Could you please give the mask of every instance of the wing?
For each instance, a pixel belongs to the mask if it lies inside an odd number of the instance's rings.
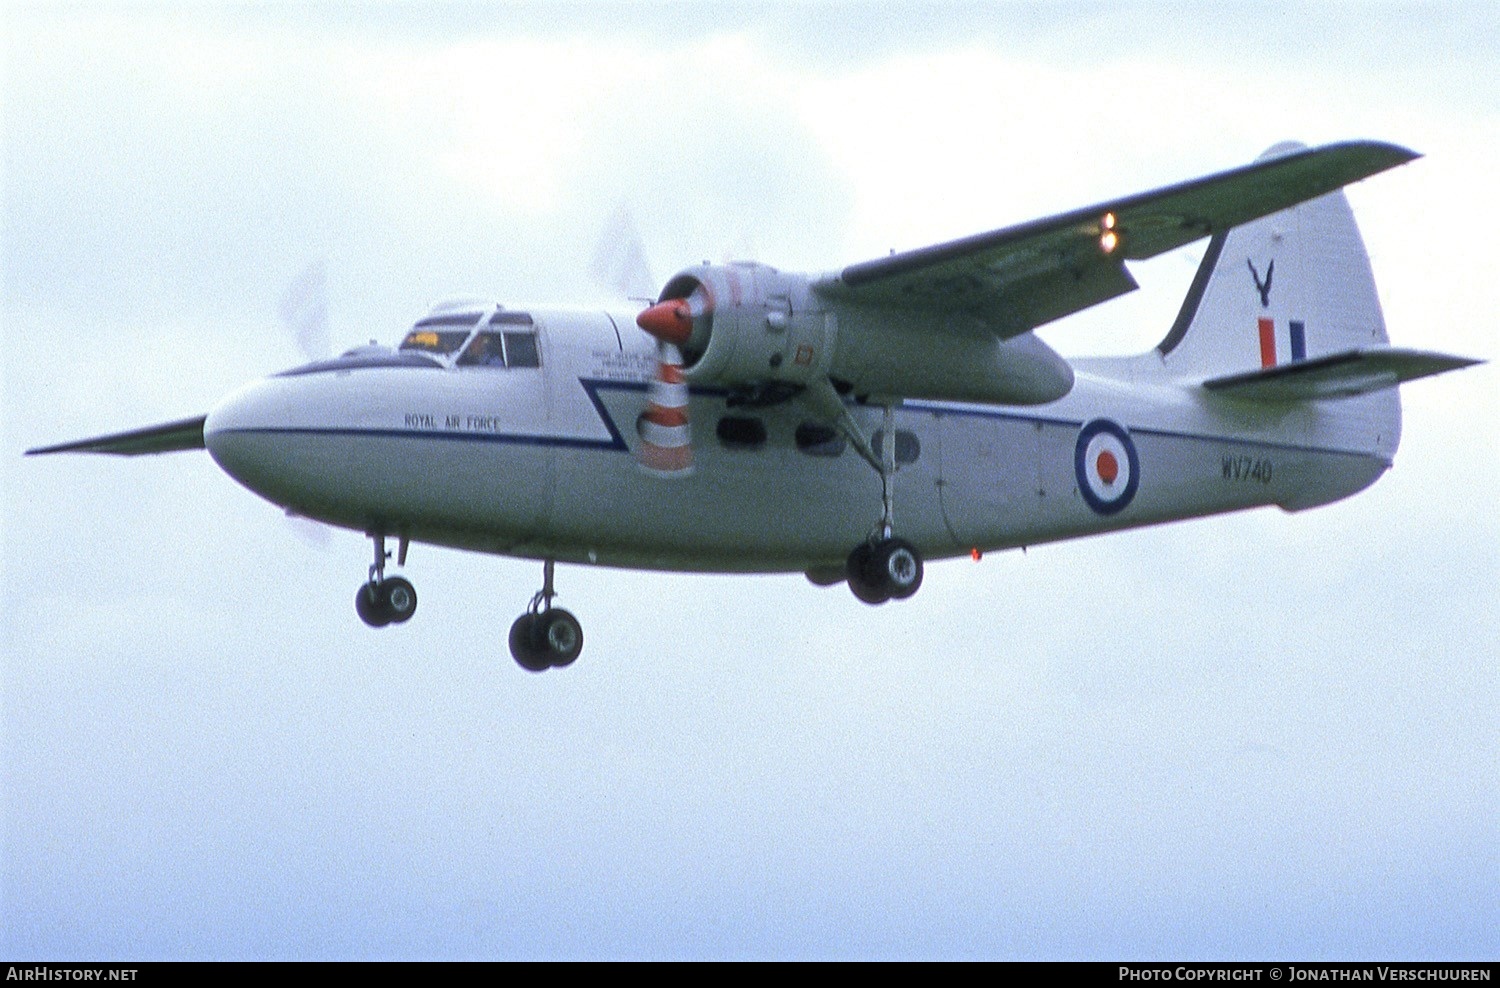
[[[1310,149],[1281,144],[1251,165],[1027,223],[848,266],[814,284],[821,294],[847,301],[922,310],[942,315],[969,314],[1006,339],[1130,291],[1138,286],[1123,262],[1149,258],[1212,234],[1288,208],[1420,156],[1397,145],[1375,142],[1347,142]]]
[[[121,433],[28,450],[26,455],[37,455],[66,452],[81,452],[120,455],[139,455],[205,448],[203,432],[206,415]]]

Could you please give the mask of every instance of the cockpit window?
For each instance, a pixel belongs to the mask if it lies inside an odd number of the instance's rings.
[[[516,332],[508,331],[503,333],[507,365],[514,368],[539,368],[539,356],[537,342],[537,334],[533,332]]]
[[[439,327],[458,327],[471,328],[481,319],[482,313],[475,311],[457,313],[450,313],[426,317],[418,321],[415,325],[416,329]]]
[[[414,351],[442,356],[450,354],[458,348],[469,335],[469,329],[449,330],[430,328],[424,328],[420,322],[403,340],[398,349],[402,351]]]
[[[444,311],[441,307],[432,314],[419,320],[398,347],[399,351],[453,359],[453,363],[458,367],[535,368],[540,366],[537,332],[533,318],[529,313],[502,309],[488,310]]]
[[[463,312],[447,312],[428,316],[418,320],[397,349],[403,351],[413,351],[440,356],[447,356],[458,349],[474,327],[484,316],[484,312],[471,309]]]
[[[478,332],[464,349],[456,364],[461,367],[493,367],[534,368],[539,366],[539,356],[535,332],[498,331],[486,329]]]
[[[505,362],[502,339],[500,334],[492,331],[480,331],[464,350],[457,362],[458,366],[467,367],[475,366],[494,367],[505,367]]]

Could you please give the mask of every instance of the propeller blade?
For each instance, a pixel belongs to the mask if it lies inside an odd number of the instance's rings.
[[[644,299],[650,297],[658,283],[652,276],[643,241],[630,210],[622,204],[612,213],[601,232],[589,271],[596,282],[618,298]]]
[[[658,343],[658,369],[647,389],[647,406],[637,423],[641,441],[638,450],[639,462],[646,471],[665,477],[681,477],[692,473],[693,460],[688,410],[689,390],[682,376],[682,355],[677,346],[663,340]]]
[[[331,354],[331,336],[329,328],[327,297],[326,264],[320,260],[313,263],[300,274],[288,288],[280,303],[280,314],[283,325],[291,332],[301,352],[311,361],[326,360]]]
[[[324,524],[299,514],[289,508],[285,512],[285,517],[290,528],[302,541],[311,547],[320,550],[328,549],[332,540],[332,529]]]
[[[333,354],[328,312],[326,261],[319,259],[306,267],[288,287],[279,304],[279,313],[282,325],[295,340],[298,348],[307,359],[314,362],[328,359]],[[317,521],[303,516],[288,508],[286,514],[288,525],[298,537],[313,548],[325,550],[329,547],[332,529]]]

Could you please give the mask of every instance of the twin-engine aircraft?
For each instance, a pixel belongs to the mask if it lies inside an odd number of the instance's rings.
[[[544,561],[542,586],[509,632],[513,658],[531,672],[571,664],[584,643],[578,619],[554,605],[554,562],[687,571],[804,572],[815,585],[842,583],[869,605],[912,596],[922,583],[924,562],[1271,504],[1293,511],[1332,502],[1368,487],[1391,465],[1401,432],[1397,384],[1477,362],[1389,345],[1368,258],[1341,187],[1418,157],[1390,143],[1351,142],[1310,149],[1283,143],[1248,166],[1044,219],[806,276],[755,263],[705,264],[672,276],[654,304],[634,315],[447,302],[420,319],[395,349],[370,345],[254,382],[202,417],[29,451],[136,454],[205,448],[232,478],[290,513],[368,534],[375,558],[355,597],[358,615],[372,627],[409,621],[418,601],[411,582],[386,572],[392,538],[402,567],[413,541]],[[1156,348],[1136,357],[1064,360],[1032,330],[1137,288],[1126,265],[1205,238],[1210,242],[1178,316]]]

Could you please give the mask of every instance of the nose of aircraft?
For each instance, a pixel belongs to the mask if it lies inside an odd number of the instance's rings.
[[[249,489],[278,504],[286,504],[285,493],[279,490],[278,479],[284,477],[284,452],[277,440],[277,432],[288,424],[288,396],[283,382],[271,378],[247,385],[228,396],[209,413],[204,424],[204,445],[221,469]]]

